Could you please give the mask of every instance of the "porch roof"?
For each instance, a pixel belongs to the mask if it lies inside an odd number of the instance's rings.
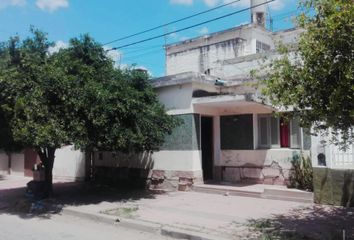
[[[193,98],[192,103],[195,107],[200,107],[212,109],[220,109],[218,110],[227,109],[234,109],[236,108],[241,109],[244,111],[248,111],[252,112],[253,111],[260,112],[269,113],[276,110],[271,106],[264,103],[258,98],[256,94],[240,94],[236,95],[222,95],[205,97],[197,98]]]

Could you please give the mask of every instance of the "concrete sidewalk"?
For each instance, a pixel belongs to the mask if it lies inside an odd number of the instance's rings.
[[[259,235],[255,236],[254,226],[259,226],[258,233],[264,229],[277,230],[276,234],[299,233],[305,236],[311,236],[306,238],[290,238],[294,239],[337,239],[323,236],[332,236],[333,231],[336,235],[345,228],[350,234],[354,234],[354,209],[350,209],[317,205],[306,203],[239,196],[232,196],[228,194],[213,194],[194,192],[174,192],[163,194],[154,194],[144,190],[118,189],[100,185],[87,183],[56,183],[54,187],[54,197],[43,201],[49,211],[43,213],[49,216],[57,212],[65,214],[137,230],[162,234],[176,238],[205,240],[224,239],[262,239]],[[24,196],[25,185],[29,179],[25,178],[0,180],[0,212],[27,218],[35,216],[29,211],[31,204]],[[269,239],[290,239],[277,237]],[[315,233],[316,237],[312,238]]]
[[[309,204],[283,201],[242,197],[189,192],[174,192],[169,194],[155,195],[154,199],[146,198],[125,202],[101,202],[96,204],[92,204],[77,206],[67,206],[63,208],[63,213],[103,221],[109,223],[115,223],[127,227],[153,232],[159,231],[164,234],[174,237],[180,237],[190,239],[194,238],[199,239],[232,239],[242,231],[247,231],[245,226],[250,219],[269,218],[274,215],[290,213],[290,210],[313,206]]]

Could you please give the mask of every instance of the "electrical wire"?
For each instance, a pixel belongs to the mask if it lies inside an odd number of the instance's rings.
[[[149,32],[165,27],[182,21],[207,13],[221,8],[238,2],[242,0],[236,0],[231,2],[230,2],[201,12],[176,20],[160,25],[143,31],[133,34],[129,35],[113,40],[102,45],[103,46],[107,45],[123,40],[136,36]]]
[[[269,1],[259,4],[246,8],[236,11],[230,13],[219,17],[215,18],[196,24],[186,27],[180,29],[155,36],[145,39],[131,43],[123,45],[106,50],[106,51],[110,51],[119,49],[127,47],[141,43],[149,41],[163,37],[171,34],[176,33],[187,30],[193,28],[212,22],[231,16],[235,15],[242,12],[267,4],[272,2],[276,0],[269,0]]]

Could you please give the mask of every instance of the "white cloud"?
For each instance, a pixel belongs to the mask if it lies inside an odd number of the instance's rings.
[[[17,6],[21,7],[25,5],[26,5],[26,0],[0,0],[0,9],[4,9],[11,6]]]
[[[204,27],[202,28],[197,32],[201,35],[204,35],[209,33],[209,29],[206,27]]]
[[[52,12],[60,8],[67,8],[69,5],[69,0],[37,0],[36,3],[37,7],[44,11],[47,11]]]
[[[231,4],[232,7],[242,8],[246,8],[250,7],[250,0],[239,0],[241,1]],[[233,2],[235,0],[223,0],[223,3],[226,4]]]
[[[276,1],[267,4],[271,10],[276,11],[278,11],[284,8],[285,6],[285,1],[289,1],[289,5],[290,4],[292,0],[274,0]],[[240,0],[240,1],[233,4],[230,6],[241,8],[246,8],[250,7],[250,0]],[[223,0],[224,5],[225,4],[230,3],[235,0]],[[205,0],[203,1],[208,1],[206,0]],[[266,3],[266,0],[265,1]]]
[[[220,0],[203,0],[204,3],[209,7],[214,7],[218,4]]]
[[[56,42],[54,46],[49,48],[48,50],[50,54],[56,53],[59,52],[60,49],[64,49],[68,47],[68,43],[64,42],[60,40]]]
[[[106,50],[107,56],[114,62],[114,66],[118,68],[121,67],[120,62],[121,64],[121,60],[123,56],[123,53],[121,51],[114,49],[115,50],[111,50],[112,48],[108,46],[103,46],[104,50]],[[110,51],[107,51],[108,50]]]
[[[183,36],[179,38],[179,41],[185,41],[191,38],[184,36]]]
[[[193,4],[193,0],[170,0],[170,3],[173,4],[187,5],[191,5]]]
[[[173,39],[176,39],[180,36],[176,33],[174,32],[170,34],[166,37],[169,37]]]
[[[120,51],[116,50],[109,50],[108,52],[107,50],[107,55],[109,58],[115,62],[119,62],[123,54]],[[108,48],[104,47],[105,50],[111,49],[107,47]]]

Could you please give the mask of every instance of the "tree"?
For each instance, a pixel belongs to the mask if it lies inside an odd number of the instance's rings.
[[[308,127],[313,126],[316,132],[323,130],[331,130],[334,137],[341,135],[341,139],[333,138],[334,142],[346,145],[354,141],[353,127],[354,123],[354,34],[354,2],[349,0],[305,0],[301,5],[305,11],[298,18],[298,25],[306,31],[301,35],[298,45],[293,49],[282,46],[278,49],[282,55],[270,64],[264,82],[263,94],[268,97],[273,105],[277,107],[284,106],[293,106],[294,114],[299,117],[303,126]]]
[[[86,151],[101,150],[124,151],[148,151],[157,150],[164,140],[165,134],[170,132],[177,123],[173,118],[165,113],[165,109],[160,103],[149,82],[147,74],[134,70],[123,70],[115,69],[113,63],[100,45],[87,35],[70,40],[69,47],[56,53],[50,53],[49,49],[52,45],[45,34],[37,30],[32,29],[33,36],[28,38],[21,42],[18,38],[11,38],[8,43],[3,43],[0,48],[0,109],[4,112],[14,140],[23,146],[35,149],[45,167],[45,180],[47,184],[46,193],[52,192],[52,172],[56,150],[64,145],[72,144],[76,147]]]

